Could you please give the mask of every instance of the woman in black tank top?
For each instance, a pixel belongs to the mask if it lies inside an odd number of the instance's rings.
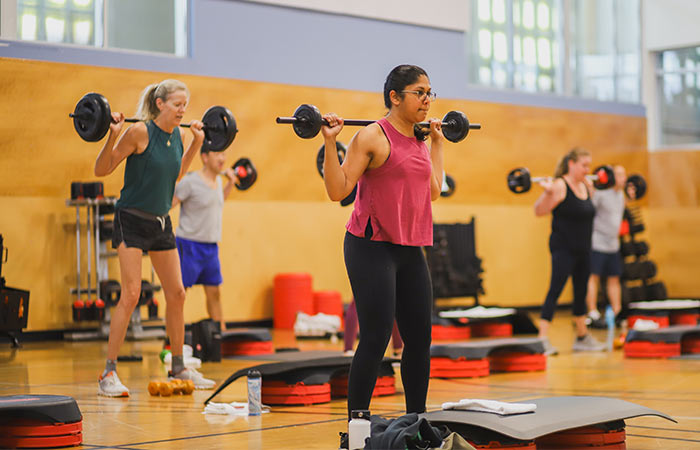
[[[558,164],[554,178],[545,179],[540,183],[545,190],[535,204],[535,215],[542,216],[552,213],[552,230],[549,242],[552,269],[549,289],[542,308],[539,326],[539,337],[544,339],[546,354],[556,354],[557,350],[551,344],[548,339],[548,332],[557,302],[567,280],[571,275],[574,292],[573,310],[577,337],[573,347],[574,351],[599,351],[604,349],[589,333],[585,324],[587,283],[590,272],[590,258],[592,229],[595,209],[591,200],[592,187],[586,177],[590,170],[591,156],[585,149],[575,148],[566,154]]]

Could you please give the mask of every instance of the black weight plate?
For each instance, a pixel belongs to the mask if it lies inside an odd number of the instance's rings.
[[[593,182],[595,188],[601,190],[610,188],[615,185],[615,178],[614,171],[612,166],[606,165],[597,167],[593,173],[599,178]]]
[[[105,97],[97,93],[88,93],[81,98],[75,107],[73,120],[75,130],[82,139],[89,142],[96,142],[102,139],[106,135],[109,130],[111,119],[111,110]]]
[[[445,177],[445,182],[446,186],[443,186],[443,189],[440,194],[441,197],[449,197],[454,194],[455,188],[456,188],[456,184],[454,180],[451,176],[447,174]]]
[[[449,111],[444,117],[442,121],[447,124],[442,127],[443,134],[448,141],[455,142],[459,142],[465,138],[469,131],[469,122],[465,114],[459,111]]]
[[[325,145],[326,144],[322,145],[317,154],[316,163],[317,169],[319,174],[323,179],[323,166],[325,158]],[[338,156],[339,162],[342,164],[345,158],[347,151],[346,147],[342,142],[336,141],[336,148]]]
[[[293,125],[294,132],[300,137],[306,139],[312,138],[318,134],[322,126],[322,116],[319,110],[314,105],[306,104],[302,104],[294,111],[294,116],[297,120]]]
[[[524,167],[520,167],[510,171],[507,177],[507,185],[510,190],[514,193],[518,194],[528,192],[531,188],[531,179],[530,174],[528,169]]]
[[[414,128],[414,135],[418,141],[425,141],[427,138],[430,132],[429,128],[425,128],[415,123]]]
[[[257,171],[250,159],[243,157],[236,161],[232,167],[235,172],[238,167],[243,166],[247,173],[247,175],[239,180],[239,184],[235,185],[237,189],[243,191],[248,189],[256,182],[257,178]]]
[[[214,151],[222,151],[229,147],[235,138],[238,131],[235,119],[229,109],[222,106],[211,106],[204,114],[202,121],[205,126],[204,128],[205,138],[203,145],[205,150]]]
[[[640,174],[635,174],[628,177],[627,181],[627,185],[633,185],[635,192],[635,199],[641,199],[645,194],[647,189],[647,185],[645,180]],[[625,193],[628,194],[626,188]]]
[[[351,204],[355,201],[357,189],[357,184],[353,189],[353,191],[346,197],[342,200],[341,199],[340,205],[344,207],[345,206],[347,206]]]
[[[649,253],[649,246],[647,242],[645,241],[640,241],[635,243],[634,244],[634,254],[638,256],[643,256]]]

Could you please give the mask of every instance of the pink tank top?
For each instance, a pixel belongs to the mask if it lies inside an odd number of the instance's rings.
[[[387,137],[390,145],[390,155],[381,167],[366,170],[358,181],[356,198],[353,212],[345,228],[356,237],[365,237],[365,231],[369,220],[373,231],[371,241],[384,241],[407,246],[429,246],[433,244],[433,231],[431,197],[431,182],[432,166],[429,150],[425,142],[403,135],[392,126],[387,119],[383,118],[377,121]]]

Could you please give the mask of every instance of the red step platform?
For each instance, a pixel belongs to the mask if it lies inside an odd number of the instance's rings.
[[[431,357],[430,377],[435,378],[466,378],[483,377],[489,375],[490,367],[488,358],[478,359],[463,359],[465,358],[454,359],[442,357]]]

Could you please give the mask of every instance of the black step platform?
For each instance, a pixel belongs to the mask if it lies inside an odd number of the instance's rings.
[[[419,416],[426,418],[433,426],[443,425],[460,434],[471,442],[491,443],[490,448],[497,448],[498,442],[503,443],[502,447],[522,445],[522,448],[536,448],[530,444],[533,440],[564,431],[603,424],[613,424],[610,431],[619,431],[620,421],[631,418],[648,415],[660,417],[675,422],[673,418],[661,412],[636,404],[615,398],[584,396],[562,396],[541,398],[523,401],[536,404],[536,411],[521,414],[505,415],[472,411],[452,410],[442,410],[424,413]],[[590,430],[578,430],[584,432],[577,434],[590,433]],[[619,439],[619,433],[614,437]]]
[[[275,355],[293,358],[294,360],[262,364],[245,368],[237,371],[227,378],[204,403],[205,405],[236,379],[246,376],[249,370],[258,370],[262,377],[264,390],[266,382],[283,382],[288,386],[305,386],[329,384],[328,394],[330,397],[330,383],[332,378],[345,376],[349,370],[352,360],[352,356],[338,356],[314,358],[302,354],[305,352],[283,352]],[[394,358],[383,358],[379,374],[394,374],[391,364],[400,360]],[[278,387],[275,383],[273,386]]]
[[[492,372],[508,372],[541,371],[546,369],[546,359],[543,341],[538,338],[505,338],[503,339],[488,339],[431,346],[431,369],[430,376],[436,378],[463,378],[487,376]]]
[[[82,441],[82,415],[75,400],[69,396],[49,395],[17,395],[0,397],[0,448],[54,448],[80,445]]]
[[[234,328],[221,332],[221,338],[222,356],[255,355],[275,353],[270,332],[268,328]]]
[[[695,349],[700,350],[700,325],[675,325],[667,327],[651,330],[630,330],[626,337],[624,347],[625,357],[638,358],[662,358],[677,357],[684,353],[695,353]]]

